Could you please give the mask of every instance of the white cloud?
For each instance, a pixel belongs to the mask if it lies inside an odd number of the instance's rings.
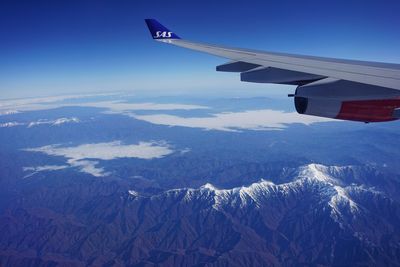
[[[107,101],[91,102],[67,103],[62,101],[76,99],[99,96],[116,96],[120,94],[84,94],[82,95],[75,95],[55,96],[39,98],[14,99],[0,100],[0,115],[7,115],[17,113],[23,111],[45,110],[63,107],[79,106],[86,107],[95,107],[108,109],[109,112],[114,113],[124,113],[135,110],[183,110],[206,109],[209,107],[199,105],[172,103],[131,103],[121,100]]]
[[[45,165],[43,166],[29,167],[25,167],[24,166],[23,171],[35,171],[33,172],[47,171],[58,170],[63,169],[69,167],[65,165]]]
[[[160,158],[172,153],[174,151],[171,150],[166,142],[140,142],[137,144],[129,145],[125,145],[118,141],[112,141],[114,142],[87,144],[85,144],[73,147],[63,147],[59,145],[51,145],[35,148],[25,149],[28,151],[32,151],[45,153],[49,155],[59,156],[63,156],[67,158],[76,160],[87,159],[92,159],[109,160],[119,158],[136,158],[147,159]]]
[[[279,130],[287,127],[288,124],[298,123],[308,125],[319,122],[333,121],[330,119],[303,115],[293,112],[285,112],[281,111],[264,109],[265,110],[252,110],[240,112],[219,113],[209,117],[182,117],[165,114],[141,115],[130,115],[137,119],[146,121],[155,124],[173,126],[179,126],[197,128],[201,128],[210,130],[235,131],[242,129],[257,130]]]
[[[79,169],[82,172],[90,174],[96,177],[107,176],[111,174],[110,172],[105,172],[104,168],[100,167],[96,167],[96,166],[98,163],[98,161],[86,160],[77,160],[72,159],[68,160],[68,164],[69,163],[71,167],[75,167]]]
[[[66,165],[43,165],[45,166],[27,167],[23,167],[23,171],[26,172],[30,171],[31,173],[23,177],[26,178],[27,178],[39,172],[46,171],[54,171],[64,169],[70,167]]]
[[[206,106],[188,104],[170,103],[154,103],[150,102],[140,103],[132,103],[120,101],[104,101],[100,102],[96,102],[77,104],[87,107],[93,107],[104,108],[108,109],[112,112],[117,113],[123,113],[128,111],[139,110],[156,110],[154,111],[163,110],[185,110],[206,109],[210,108]]]
[[[174,152],[165,141],[155,142],[140,142],[137,144],[125,145],[118,141],[113,141],[113,142],[89,144],[85,144],[72,147],[63,147],[59,145],[51,145],[35,148],[29,148],[24,151],[39,152],[55,156],[62,156],[68,159],[67,162],[71,167],[77,167],[83,172],[89,173],[95,176],[106,176],[111,173],[105,172],[103,168],[97,167],[98,161],[94,160],[110,160],[120,158],[133,158],[148,159],[161,158]]]
[[[113,94],[85,94],[77,95],[69,95],[55,96],[32,98],[10,99],[6,99],[0,100],[0,115],[5,115],[18,113],[21,111],[26,111],[43,110],[52,109],[66,105],[62,103],[56,103],[61,102],[67,100],[84,98],[87,97],[100,96],[115,95]]]

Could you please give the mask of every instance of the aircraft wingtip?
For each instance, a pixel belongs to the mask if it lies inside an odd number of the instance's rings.
[[[150,32],[152,36],[152,38],[157,40],[160,39],[180,39],[180,37],[173,32],[168,29],[156,20],[154,19],[145,19],[145,21]]]

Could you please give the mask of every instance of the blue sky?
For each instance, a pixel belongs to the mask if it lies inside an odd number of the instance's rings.
[[[224,63],[224,59],[153,42],[145,26],[143,18],[156,18],[183,38],[225,45],[274,51],[314,55],[400,63],[400,35],[398,29],[400,22],[400,3],[396,1],[215,1],[208,0],[196,1],[100,1],[0,1],[0,82],[1,98],[108,91],[135,91],[158,95],[215,92],[245,92],[250,95],[261,92],[279,94],[284,88],[272,85],[241,83],[236,74],[215,73],[215,66]]]

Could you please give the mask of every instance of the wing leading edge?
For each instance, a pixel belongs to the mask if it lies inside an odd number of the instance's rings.
[[[158,41],[201,52],[210,54],[231,60],[227,63],[216,67],[217,71],[240,72],[241,81],[261,83],[272,83],[297,85],[296,97],[307,98],[307,110],[304,114],[345,119],[364,121],[386,121],[398,118],[400,103],[400,64],[396,64],[338,59],[268,52],[246,49],[234,48],[189,41],[181,39],[174,33],[153,19],[147,19],[146,21],[153,38]],[[360,117],[340,114],[345,101],[357,101],[376,100],[395,99],[395,103],[391,102],[384,115],[373,116],[368,120],[369,112],[376,113],[376,109],[368,109],[371,103],[367,103],[367,107],[362,109]],[[327,113],[319,107],[316,112],[310,113],[310,102],[310,98],[318,99],[322,98],[331,100],[335,99],[339,101],[336,108]],[[350,111],[354,113],[355,108]]]

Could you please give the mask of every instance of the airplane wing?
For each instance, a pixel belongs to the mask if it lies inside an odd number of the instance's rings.
[[[216,71],[236,72],[240,73],[240,80],[248,82],[298,85],[294,96],[296,109],[299,113],[325,117],[368,122],[394,120],[400,118],[400,64],[396,64],[350,60],[288,54],[227,47],[184,40],[152,18],[145,20],[153,39],[162,42],[222,57],[231,60],[225,64],[216,67]]]

